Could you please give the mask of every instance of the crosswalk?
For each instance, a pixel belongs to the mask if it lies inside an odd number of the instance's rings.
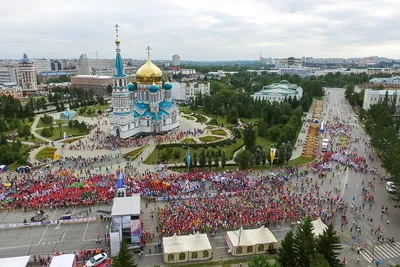
[[[378,245],[375,246],[374,251],[372,251],[372,244],[370,244],[370,249],[369,247],[366,251],[365,249],[360,252],[363,257],[369,262],[370,262],[374,259],[379,259],[383,260],[384,259],[388,259],[400,257],[400,242],[396,242],[392,244],[386,243],[385,243]]]

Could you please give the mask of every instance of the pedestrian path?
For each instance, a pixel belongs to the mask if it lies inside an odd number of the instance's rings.
[[[370,262],[374,259],[379,259],[381,260],[395,258],[400,257],[400,242],[396,242],[393,244],[385,243],[378,245],[376,245],[374,249],[363,250],[359,253],[369,262]],[[372,246],[372,244],[370,244],[370,249]]]

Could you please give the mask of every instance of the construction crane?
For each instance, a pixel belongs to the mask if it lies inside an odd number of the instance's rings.
[[[98,59],[98,51],[96,49],[96,52],[92,52],[88,54],[95,54],[96,55],[96,59]]]

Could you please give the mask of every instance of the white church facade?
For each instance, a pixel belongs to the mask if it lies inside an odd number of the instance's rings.
[[[136,73],[136,83],[128,83],[127,76],[125,75],[119,48],[120,41],[118,35],[118,25],[116,25],[117,31],[117,36],[115,42],[117,47],[116,51],[115,74],[113,78],[112,106],[113,110],[110,114],[110,134],[117,137],[126,138],[143,134],[168,132],[179,127],[180,121],[179,109],[176,103],[172,98],[172,84],[168,82],[163,83],[162,78],[162,71],[150,61],[150,48],[148,48],[148,58],[145,64],[138,69]]]

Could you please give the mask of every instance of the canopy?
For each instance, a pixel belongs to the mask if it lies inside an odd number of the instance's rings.
[[[63,254],[65,255],[54,256],[49,267],[72,267],[74,266],[75,256],[74,254]]]
[[[26,267],[29,261],[30,257],[31,256],[23,256],[19,257],[3,258],[0,259],[0,267]]]
[[[313,231],[314,235],[318,236],[323,234],[323,232],[327,227],[321,220],[319,217],[318,219],[312,222],[313,226],[314,226],[314,230]]]
[[[189,252],[198,251],[211,250],[212,248],[208,238],[206,234],[200,234],[199,233],[192,235],[188,235],[178,236],[175,234],[171,237],[163,237],[163,246],[165,254],[171,254],[185,252],[185,253]]]
[[[140,205],[140,195],[138,194],[134,194],[130,197],[115,197],[114,200],[111,215],[112,217],[117,216],[122,216],[126,215],[127,216],[136,215],[140,215],[140,210],[141,212]]]
[[[242,228],[236,231],[229,231],[228,230],[227,235],[230,241],[233,246],[253,246],[258,244],[262,244],[277,243],[277,239],[275,237],[269,229],[264,227],[264,226],[259,227],[261,228],[255,229],[251,229],[245,230]]]
[[[2,172],[6,172],[7,170],[7,169],[6,165],[0,165],[0,174]]]

